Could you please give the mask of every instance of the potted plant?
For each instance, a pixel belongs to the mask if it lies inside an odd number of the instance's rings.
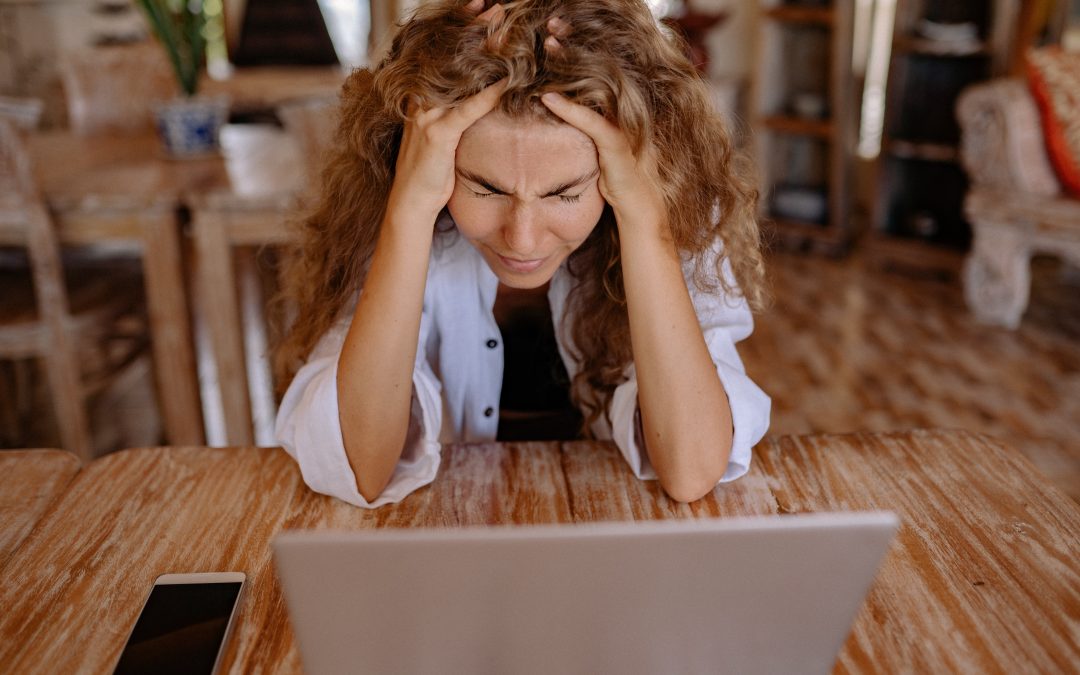
[[[137,0],[156,38],[165,50],[183,96],[159,105],[155,110],[158,131],[169,153],[177,157],[195,157],[217,152],[219,131],[227,119],[229,102],[224,96],[208,97],[196,96],[200,74],[205,63],[206,41],[204,33],[206,18],[202,0]]]

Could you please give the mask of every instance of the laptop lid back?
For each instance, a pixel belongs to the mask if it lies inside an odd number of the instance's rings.
[[[897,528],[898,520],[890,513],[848,513],[771,517],[490,528],[287,532],[274,539],[274,552],[306,672],[315,675],[338,673],[829,673],[855,615]]]

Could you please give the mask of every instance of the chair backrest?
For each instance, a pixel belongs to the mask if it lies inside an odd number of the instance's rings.
[[[64,321],[68,311],[67,297],[65,293],[58,239],[50,214],[38,191],[33,175],[30,158],[20,135],[6,118],[0,117],[0,195],[0,231],[3,235],[0,240],[7,243],[20,242],[28,249],[41,316],[47,320],[51,314],[59,322]]]
[[[28,213],[35,208],[35,203],[39,202],[30,160],[18,131],[10,118],[0,113],[0,241],[24,240]]]
[[[39,124],[44,105],[42,99],[0,96],[0,118],[8,119],[16,128],[27,131],[36,129]]]
[[[61,76],[65,91],[70,126],[79,134],[88,135],[108,133],[136,133],[145,131],[153,127],[152,110],[156,103],[169,100],[178,94],[178,87],[163,49],[155,43],[96,47],[65,54],[61,60]]]
[[[80,371],[74,338],[68,328],[71,324],[69,300],[65,283],[58,236],[50,213],[34,181],[30,157],[21,137],[9,120],[0,116],[0,181],[7,181],[0,194],[0,243],[22,242],[28,252],[38,320],[45,330],[36,350],[50,359],[49,378],[65,448],[84,458],[90,458],[92,451],[86,412],[78,395],[70,395],[81,391]],[[13,355],[25,356],[16,340]],[[56,392],[68,392],[65,397]]]

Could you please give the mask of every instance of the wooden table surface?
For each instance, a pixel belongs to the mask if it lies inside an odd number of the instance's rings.
[[[61,500],[48,510],[0,572],[0,672],[109,672],[154,578],[161,573],[236,570],[248,573],[250,586],[226,660],[231,672],[300,672],[300,663],[268,544],[281,529],[342,529],[685,518],[881,509],[896,511],[904,522],[837,661],[836,672],[1058,673],[1080,671],[1080,508],[1044,479],[1020,454],[990,439],[965,432],[919,431],[903,433],[792,437],[759,444],[750,474],[689,506],[669,501],[654,482],[637,482],[611,444],[585,442],[455,446],[447,448],[438,478],[400,503],[375,510],[362,510],[305,489],[296,466],[280,449],[165,448],[127,451],[96,460],[78,474]]]
[[[56,499],[61,496],[80,468],[81,463],[75,455],[67,451],[41,449],[0,451],[0,568],[21,544],[36,523]]]

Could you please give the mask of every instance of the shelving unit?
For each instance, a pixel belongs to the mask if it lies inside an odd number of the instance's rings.
[[[959,156],[960,131],[955,114],[956,98],[969,85],[1004,74],[1008,70],[1020,0],[897,0],[885,106],[886,112],[871,233],[865,244],[871,258],[880,263],[955,273],[970,242],[970,228],[963,215],[963,202],[968,184]],[[968,24],[969,35],[963,36],[962,25]]]
[[[857,100],[851,75],[851,48],[853,24],[853,1],[762,0],[758,17],[757,66],[751,93],[751,113],[755,127],[755,147],[762,180],[761,214],[767,230],[772,230],[774,242],[792,248],[808,249],[838,255],[848,248],[853,232],[850,222],[852,158],[856,135]]]

